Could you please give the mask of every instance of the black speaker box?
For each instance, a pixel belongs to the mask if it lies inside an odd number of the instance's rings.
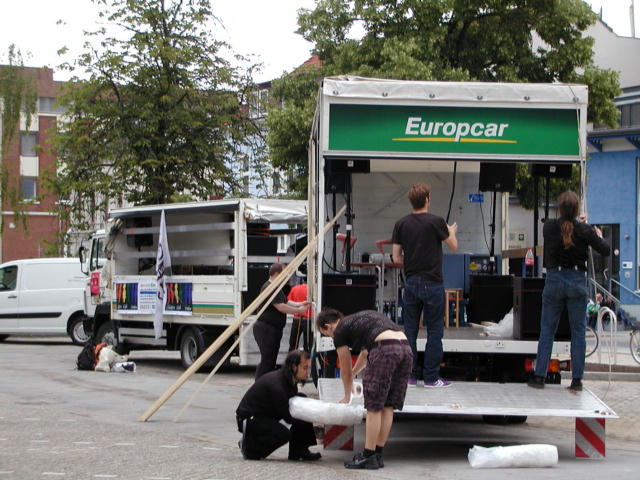
[[[484,321],[499,322],[511,309],[513,305],[513,275],[489,275],[478,274],[469,276],[469,303],[467,309],[467,317],[469,322],[476,323],[480,323]]]
[[[375,309],[377,281],[376,275],[351,274],[341,273],[323,274],[323,307],[328,307],[336,309],[346,315],[363,310],[370,310]]]
[[[333,192],[341,194],[346,193],[346,178],[348,174],[344,173],[325,173],[325,194],[335,193]]]
[[[247,291],[242,293],[243,306],[243,310],[251,304],[259,294],[262,286],[269,278],[269,272],[270,264],[249,264],[247,270]]]
[[[366,159],[332,159],[328,164],[328,169],[330,173],[370,173],[370,160]]]
[[[566,179],[571,178],[572,168],[572,164],[566,163],[568,164],[529,164],[529,172],[532,176],[537,177],[545,177],[548,175],[552,178],[562,178]]]
[[[479,188],[480,191],[489,191],[512,192],[515,190],[516,163],[494,163],[482,162],[480,165]]]
[[[513,304],[513,335],[515,339],[526,340],[538,340],[540,333],[540,326],[542,302],[542,293],[545,281],[544,278],[514,277]],[[566,308],[562,313],[556,333],[555,340],[561,341],[570,340],[571,334]]]
[[[247,251],[248,255],[265,256],[277,256],[277,243],[278,245],[277,237],[273,236],[259,235],[247,235]]]

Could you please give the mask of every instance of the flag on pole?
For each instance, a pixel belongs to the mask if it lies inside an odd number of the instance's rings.
[[[164,300],[166,296],[166,289],[164,275],[165,269],[171,268],[171,262],[169,248],[166,231],[165,218],[165,213],[162,209],[159,230],[159,234],[157,256],[156,261],[157,287],[156,306],[154,320],[154,328],[155,338],[159,339],[162,334],[163,318]]]

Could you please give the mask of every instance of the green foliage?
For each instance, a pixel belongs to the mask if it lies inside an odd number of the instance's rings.
[[[619,93],[616,73],[609,70],[600,70],[593,65],[592,38],[582,37],[582,32],[597,19],[585,1],[575,0],[319,0],[314,10],[301,9],[299,13],[299,33],[315,44],[315,52],[322,62],[322,68],[314,73],[317,79],[330,75],[351,74],[382,78],[451,81],[553,82],[586,83],[590,88],[589,120],[614,126],[618,115],[612,99]],[[269,145],[273,162],[292,171],[303,171],[299,163],[306,163],[305,151],[313,110],[306,102],[315,100],[318,86],[305,75],[294,75],[279,80],[288,86],[277,91],[276,99],[282,103],[281,112],[275,113],[278,107],[271,108],[275,120],[269,122]],[[304,185],[301,179],[295,175],[294,187]],[[356,40],[353,32],[361,32]]]
[[[546,178],[534,177],[529,174],[529,166],[525,164],[518,164],[516,172],[516,194],[520,201],[521,206],[526,209],[534,209],[534,182],[538,181],[538,191],[539,199],[544,199],[546,190]],[[551,178],[549,184],[549,197],[550,203],[555,201],[561,193],[570,190],[580,193],[580,169],[578,165],[572,165],[571,178],[567,179]],[[544,201],[538,201],[538,206],[544,205]]]
[[[87,34],[84,53],[74,62],[63,67],[83,75],[69,82],[59,100],[66,109],[66,118],[57,125],[54,141],[58,162],[56,175],[49,178],[49,190],[65,201],[66,214],[75,228],[86,228],[95,210],[106,210],[109,201],[119,199],[135,204],[159,204],[187,198],[205,199],[212,195],[234,195],[242,189],[238,160],[247,158],[262,163],[266,155],[256,140],[260,129],[247,118],[245,104],[254,86],[251,81],[253,65],[242,69],[231,66],[220,54],[228,45],[214,39],[211,33],[211,22],[215,21],[207,0],[92,0],[103,9],[100,15],[115,34],[105,28]]]
[[[37,88],[33,73],[25,69],[21,52],[13,44],[8,47],[8,64],[0,67],[0,122],[2,126],[0,160],[0,206],[13,211],[15,220],[21,222],[25,231],[27,231],[26,215],[22,201],[22,184],[19,175],[15,178],[16,172],[10,172],[5,160],[14,143],[16,136],[20,131],[20,124],[21,114],[25,119],[25,125],[28,130],[32,116],[37,110]],[[4,228],[4,218],[0,215],[0,233]],[[10,178],[13,173],[14,179]]]

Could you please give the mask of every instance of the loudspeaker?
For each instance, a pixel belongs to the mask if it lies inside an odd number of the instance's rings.
[[[538,340],[540,335],[540,328],[542,301],[542,293],[545,281],[544,278],[514,277],[513,302],[513,338],[523,340]],[[562,313],[556,333],[555,340],[560,341],[570,340],[571,332],[567,312],[565,308]]]
[[[370,173],[370,160],[366,159],[333,159],[328,162],[328,168],[329,172],[334,173]]]
[[[277,256],[277,248],[278,242],[277,237],[273,236],[253,235],[247,235],[247,255],[266,256]]]
[[[153,235],[150,233],[146,234],[140,234],[126,235],[127,246],[136,248],[148,246],[153,246]],[[151,217],[139,217],[135,218],[127,218],[125,221],[125,229],[134,228],[148,228],[152,226],[152,221]]]
[[[571,178],[572,168],[572,164],[566,163],[568,164],[529,164],[529,172],[532,176],[537,177],[545,177],[548,175],[552,178],[564,178],[566,179]]]
[[[262,286],[269,278],[269,270],[270,264],[250,264],[247,268],[247,292],[242,292],[243,310],[251,304],[259,294]]]
[[[325,172],[325,194],[336,193],[342,194],[346,192],[346,178],[348,174],[344,173],[335,173]]]
[[[323,307],[328,307],[336,309],[346,315],[363,310],[370,310],[375,309],[377,282],[377,275],[372,275],[337,273],[335,274],[323,274]]]
[[[489,191],[512,192],[515,190],[515,185],[516,163],[494,163],[482,162],[480,166],[479,189],[481,191]]]
[[[513,305],[513,275],[489,275],[477,274],[475,275],[470,275],[469,302],[467,309],[467,313],[468,321],[474,323],[480,323],[484,321],[499,322],[511,309]]]

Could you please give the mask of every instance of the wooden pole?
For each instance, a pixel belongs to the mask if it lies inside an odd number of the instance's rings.
[[[279,282],[276,282],[269,285],[241,314],[196,360],[147,410],[141,416],[138,420],[143,422],[148,420],[182,385],[206,362],[243,323],[265,300],[277,290]],[[296,263],[300,264],[302,259],[306,256],[311,247],[316,245],[319,239],[320,233],[312,241],[307,244],[287,267],[282,271],[280,275],[287,278],[291,276],[297,268]],[[343,206],[333,219],[324,228],[322,234],[324,236],[328,230],[344,211],[345,207]]]
[[[255,319],[248,325],[244,328],[242,328],[238,337],[225,353],[214,368],[205,379],[180,411],[173,421],[177,422],[181,416],[191,404],[197,395],[215,374],[219,369],[238,344],[244,335],[248,333],[253,327],[258,318],[271,303],[280,290],[289,279],[290,276],[285,277],[282,273],[276,277],[277,287],[267,302],[265,302],[257,314]],[[291,263],[296,262],[296,269],[302,262],[304,258],[298,256]]]

